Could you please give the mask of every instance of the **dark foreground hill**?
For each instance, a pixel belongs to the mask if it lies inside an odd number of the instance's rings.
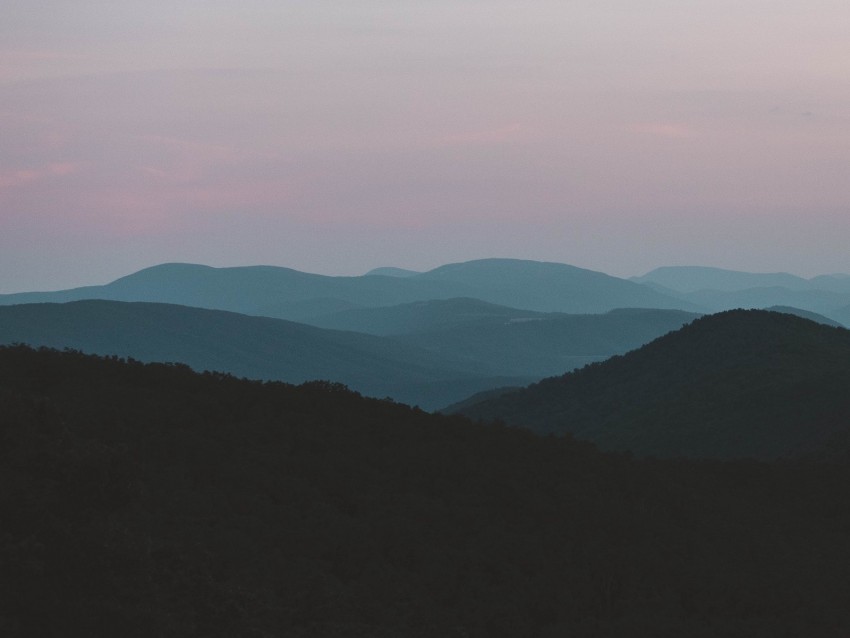
[[[0,349],[0,629],[3,637],[230,637],[239,636],[435,638],[654,637],[847,636],[850,632],[850,527],[848,470],[842,465],[638,461],[603,454],[569,439],[537,437],[524,430],[474,424],[459,417],[439,417],[393,403],[363,398],[332,384],[261,384],[213,374],[199,375],[182,366],[138,363],[18,347]]]
[[[612,450],[629,450],[638,454],[716,458],[754,458],[771,459],[847,452],[850,427],[850,331],[819,324],[793,315],[762,311],[728,311],[700,319],[637,350],[563,376],[545,380],[526,389],[459,408],[465,415],[503,419],[508,423],[527,426],[539,432],[568,433]]]
[[[94,354],[128,356],[144,361],[170,361],[184,363],[199,371],[214,370],[255,379],[280,380],[295,383],[319,379],[341,382],[370,396],[387,397],[432,409],[462,398],[468,393],[535,378],[530,375],[492,377],[478,366],[447,353],[439,355],[395,340],[357,333],[322,329],[289,321],[167,304],[118,302],[102,300],[90,300],[60,304],[25,304],[0,308],[0,344],[23,343],[38,346],[75,349]]]

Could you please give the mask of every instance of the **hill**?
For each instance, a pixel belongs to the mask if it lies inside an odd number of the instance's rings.
[[[409,345],[425,349],[440,356],[455,357],[472,365],[480,365],[491,375],[526,375],[538,378],[559,374],[636,348],[693,320],[697,315],[681,311],[644,309],[621,309],[602,314],[571,315],[563,314],[548,314],[535,318],[526,316],[507,319],[484,318],[448,327],[397,336],[398,340]]]
[[[25,343],[33,345],[76,349],[94,354],[129,356],[142,361],[171,361],[184,363],[197,370],[213,370],[256,379],[281,380],[296,383],[319,379],[343,383],[368,395],[392,398],[428,408],[436,408],[472,392],[516,382],[515,376],[492,378],[460,358],[433,354],[423,349],[390,339],[349,332],[326,330],[282,320],[167,304],[92,300],[57,304],[28,304],[0,307],[0,344]],[[530,382],[531,376],[516,375]]]
[[[798,290],[810,288],[809,280],[787,273],[753,273],[709,267],[689,266],[667,267],[659,267],[642,276],[630,278],[637,283],[653,283],[678,292],[694,292],[702,290],[739,291],[752,288],[781,287],[791,290]]]
[[[603,454],[569,439],[536,437],[524,431],[432,415],[397,404],[364,398],[332,384],[262,384],[214,374],[198,375],[183,366],[127,362],[68,353],[0,347],[0,628],[5,637],[238,636],[445,638],[696,636],[846,636],[850,630],[850,591],[841,585],[850,577],[850,482],[846,465],[644,462]]]
[[[425,301],[383,308],[354,309],[312,319],[312,323],[323,327],[394,336],[397,340],[453,360],[460,360],[492,375],[532,376],[538,379],[556,374],[636,348],[694,319],[697,315],[677,310],[619,309],[602,314],[580,315],[535,312],[491,304],[474,299],[457,299]]]
[[[357,307],[388,306],[425,300],[470,297],[493,303],[541,311],[576,312],[602,312],[619,307],[693,308],[693,304],[666,296],[647,287],[603,274],[564,265],[516,260],[483,260],[441,267],[428,272],[405,277],[378,275],[335,277],[305,273],[285,268],[265,266],[218,268],[188,264],[164,264],[139,271],[108,284],[55,292],[0,295],[0,305],[99,299],[169,303],[309,322],[309,318]]]
[[[628,450],[641,455],[713,458],[751,458],[774,459],[846,452],[850,421],[850,331],[821,325],[792,315],[761,311],[731,311],[702,318],[637,350],[561,377],[545,380],[526,389],[462,408],[463,413],[478,418],[500,418],[512,424],[527,426],[539,432],[570,433],[611,450]]]
[[[597,313],[624,307],[696,310],[696,306],[681,302],[645,286],[597,272],[557,263],[509,259],[485,259],[445,265],[417,276],[419,281],[437,281],[473,287],[477,292],[474,297],[493,303],[512,307],[546,312]]]
[[[765,308],[765,310],[795,315],[819,323],[835,327],[845,327],[845,325],[839,322],[814,312],[788,306],[773,306]]]
[[[630,280],[652,287],[660,292],[714,312],[740,308],[749,309],[769,309],[776,306],[792,307],[826,316],[830,320],[848,324],[842,309],[850,303],[850,277],[843,275],[822,275],[807,280],[787,273],[751,273],[714,268],[690,267],[662,267]]]

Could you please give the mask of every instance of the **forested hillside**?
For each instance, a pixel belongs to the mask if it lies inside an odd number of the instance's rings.
[[[847,454],[850,433],[850,331],[784,313],[739,310],[705,316],[630,353],[554,378],[547,379],[522,390],[459,407],[460,412],[478,418],[497,418],[544,433],[566,433],[595,442],[604,448],[650,455],[707,458],[777,458]]]
[[[846,636],[850,630],[850,512],[850,477],[844,464],[783,464],[639,461],[600,453],[569,438],[539,437],[522,430],[433,415],[398,404],[364,398],[331,383],[292,385],[243,381],[219,374],[196,374],[184,366],[152,364],[6,346],[0,354],[0,634],[11,637],[128,636],[263,636],[508,637]]]

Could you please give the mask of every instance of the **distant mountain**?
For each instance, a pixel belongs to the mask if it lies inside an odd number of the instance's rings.
[[[393,267],[378,267],[366,273],[367,276],[374,275],[396,277],[410,277],[421,273],[417,271]]]
[[[569,315],[563,314],[543,315],[537,318],[521,317],[507,319],[485,318],[435,329],[398,336],[398,340],[442,356],[459,358],[471,365],[481,365],[488,374],[500,376],[515,375],[528,375],[538,378],[559,374],[634,349],[695,319],[698,315],[675,310],[623,309],[601,314]]]
[[[475,261],[445,265],[417,276],[418,281],[435,281],[470,286],[476,290],[474,297],[490,302],[511,307],[547,312],[598,313],[622,307],[700,310],[695,306],[672,298],[645,286],[597,272],[557,263],[502,259],[486,259]]]
[[[658,268],[642,276],[630,278],[637,283],[653,283],[678,292],[694,292],[702,290],[739,291],[752,288],[775,287],[779,286],[793,290],[802,290],[810,287],[809,281],[788,273],[752,273],[708,267],[689,266]]]
[[[280,267],[260,266],[220,268],[189,264],[164,264],[142,270],[103,286],[88,287],[50,293],[23,293],[0,296],[0,305],[45,302],[61,302],[86,299],[107,299],[121,301],[143,301],[167,303],[295,320],[354,307],[386,305],[447,296],[461,296],[471,292],[468,287],[437,282],[417,282],[401,278],[368,276],[352,277],[332,277],[307,273]]]
[[[311,323],[322,327],[393,336],[400,341],[452,359],[459,359],[492,375],[532,376],[538,378],[559,374],[640,346],[694,319],[699,315],[676,310],[621,309],[602,314],[575,315],[560,313],[543,313],[501,306],[473,299],[460,298],[418,302],[383,308],[354,309],[312,319]]]
[[[217,268],[188,264],[165,264],[143,270],[105,285],[47,293],[23,293],[0,296],[0,305],[97,299],[161,302],[303,321],[312,317],[350,308],[386,306],[425,300],[470,297],[493,303],[532,310],[580,313],[603,312],[619,307],[645,307],[694,309],[693,304],[664,295],[645,286],[599,273],[561,264],[495,259],[444,266],[428,272],[404,277],[373,275],[354,277],[334,277],[305,273],[285,268],[264,266]]]
[[[434,354],[418,347],[390,339],[351,332],[333,331],[282,320],[166,304],[117,302],[101,300],[55,304],[30,304],[0,307],[0,344],[21,343],[59,348],[71,348],[94,354],[128,356],[143,361],[171,361],[184,363],[198,370],[216,370],[250,378],[280,380],[296,383],[319,379],[343,383],[367,395],[392,398],[434,409],[473,392],[516,382],[518,377],[530,382],[533,377],[520,375],[492,378],[461,358]]]
[[[500,418],[511,424],[527,426],[539,432],[569,433],[595,442],[605,449],[628,450],[641,455],[773,459],[828,454],[850,448],[850,330],[825,326],[792,315],[761,311],[730,311],[702,318],[639,349],[560,377],[547,379],[524,390],[462,408],[464,414],[480,418]]]
[[[400,335],[432,331],[485,322],[502,324],[507,322],[534,321],[565,315],[561,313],[544,313],[498,305],[471,298],[452,298],[446,299],[426,300],[386,307],[350,309],[311,318],[310,323],[319,327],[342,330],[350,330],[379,335]]]
[[[822,315],[833,321],[847,325],[847,320],[840,309],[850,304],[850,275],[823,275],[808,279],[785,273],[751,273],[714,268],[689,266],[685,267],[663,267],[631,280],[648,286],[665,295],[675,297],[713,312],[740,308],[749,309],[766,309],[776,306],[793,307]]]
[[[806,290],[792,290],[781,287],[771,287],[767,288],[755,288],[737,291],[726,291],[706,290],[689,293],[680,293],[680,298],[716,312],[735,309],[765,309],[776,306],[793,307],[823,315],[835,321],[840,321],[840,308],[850,303],[850,294],[830,291],[810,289]]]

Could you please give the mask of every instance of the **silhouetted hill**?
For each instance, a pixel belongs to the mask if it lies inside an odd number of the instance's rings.
[[[844,324],[814,312],[787,306],[774,306],[765,308],[765,310],[795,315],[819,323],[835,327],[845,327]]]
[[[250,378],[280,380],[296,383],[317,379],[341,382],[363,393],[435,408],[463,397],[466,388],[472,392],[510,383],[516,376],[531,381],[530,374],[493,378],[458,358],[432,354],[422,349],[393,340],[358,333],[327,330],[288,321],[167,304],[133,303],[94,300],[56,304],[34,304],[0,307],[0,343],[27,343],[31,345],[78,349],[85,352],[133,357],[142,361],[172,361],[184,363],[198,370],[216,370]]]
[[[569,312],[602,312],[619,307],[693,308],[692,304],[665,296],[644,286],[598,273],[564,265],[514,260],[484,260],[442,267],[429,272],[405,277],[374,275],[354,277],[334,277],[305,273],[285,268],[265,266],[218,268],[188,264],[165,264],[143,270],[105,285],[48,293],[23,293],[0,296],[0,305],[97,299],[161,302],[303,321],[315,316],[355,307],[387,306],[424,300],[471,297],[494,303],[535,310]]]
[[[262,384],[214,374],[198,375],[181,366],[127,362],[68,353],[0,347],[0,629],[4,638],[239,636],[425,638],[790,636],[845,637],[850,631],[850,515],[846,506],[850,491],[847,465],[643,462],[603,454],[568,439],[536,437],[522,430],[474,424],[356,395],[333,384]]]
[[[524,390],[464,408],[463,413],[474,417],[497,418],[541,432],[567,433],[596,442],[605,449],[629,450],[642,455],[730,458],[750,457],[768,459],[833,453],[833,443],[844,453],[850,428],[850,330],[825,326],[792,315],[761,311],[731,311],[702,318],[639,349],[557,378],[547,379]]]

